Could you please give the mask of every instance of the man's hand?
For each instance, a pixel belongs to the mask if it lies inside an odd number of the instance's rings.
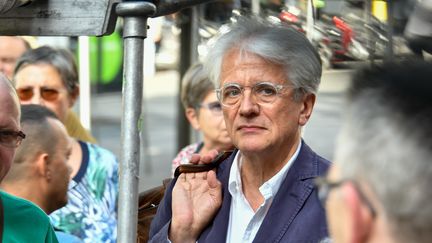
[[[215,171],[197,173],[182,173],[177,180],[172,193],[172,220],[169,235],[169,239],[173,242],[195,242],[204,229],[213,218],[215,214],[220,207],[222,202],[222,188],[221,183],[217,180]],[[208,163],[218,154],[215,152],[204,156],[194,155],[191,160],[192,163]]]

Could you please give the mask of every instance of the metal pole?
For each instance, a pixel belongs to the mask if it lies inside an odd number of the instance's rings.
[[[392,0],[387,0],[387,22],[388,30],[387,32],[388,44],[386,48],[386,54],[384,60],[386,61],[390,61],[394,60],[393,42],[394,24],[394,20],[393,16],[394,10],[394,5]]]
[[[91,120],[90,113],[91,115],[90,104],[90,98],[91,94],[90,89],[90,64],[89,58],[90,60],[89,51],[89,36],[82,36],[78,38],[79,44],[79,64],[80,68],[79,69],[80,91],[80,120],[83,125],[87,130],[91,130]]]
[[[252,13],[253,13],[257,15],[259,15],[261,10],[260,7],[260,1],[258,0],[251,0],[251,5]]]
[[[156,12],[156,8],[154,4],[147,2],[122,2],[117,6],[116,11],[118,15],[124,17],[124,27],[123,31],[124,47],[123,100],[123,114],[121,127],[122,141],[122,150],[120,168],[120,183],[119,198],[118,221],[118,243],[131,243],[136,242],[137,228],[138,195],[140,139],[139,138],[141,119],[141,106],[143,90],[143,61],[144,39],[147,33],[147,18],[151,16]]]
[[[371,0],[364,0],[364,18],[366,23],[365,28],[367,35],[367,47],[369,54],[369,58],[370,64],[374,65],[375,53],[375,43],[377,39],[372,29],[372,20],[371,16],[372,6]]]
[[[313,11],[314,13],[314,7],[312,1],[313,0],[308,0],[307,3],[307,10],[306,35],[310,42],[314,41],[313,40],[314,33],[314,16]]]
[[[180,59],[179,68],[180,74],[179,91],[181,88],[181,80],[187,70],[190,66],[192,62],[191,58],[192,48],[192,24],[191,20],[192,16],[192,8],[181,10],[180,15],[180,26],[181,30],[180,39]],[[190,137],[190,126],[187,120],[184,115],[184,109],[180,101],[180,94],[179,96],[177,106],[178,113],[177,114],[177,151],[179,151],[191,142]]]

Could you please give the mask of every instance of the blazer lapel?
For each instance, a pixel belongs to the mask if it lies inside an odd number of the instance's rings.
[[[302,148],[297,158],[294,162],[274,199],[272,204],[258,231],[256,236],[253,242],[279,242],[282,238],[290,226],[313,190],[314,186],[312,180],[306,180],[312,177],[316,177],[318,173],[318,166],[317,155],[302,141]]]

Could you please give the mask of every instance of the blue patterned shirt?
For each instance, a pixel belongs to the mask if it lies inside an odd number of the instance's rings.
[[[83,153],[82,164],[77,174],[70,182],[68,193],[68,204],[64,207],[52,213],[50,216],[53,226],[57,229],[74,235],[80,238],[87,243],[112,242],[116,242],[117,236],[117,201],[119,188],[118,183],[118,163],[115,157],[111,152],[96,145],[79,141]]]

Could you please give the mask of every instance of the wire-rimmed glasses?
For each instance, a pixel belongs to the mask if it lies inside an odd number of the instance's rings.
[[[13,148],[14,148],[18,147],[26,136],[22,131],[1,130],[0,130],[0,144],[6,147]]]
[[[270,104],[274,102],[283,89],[289,87],[293,86],[288,84],[284,85],[280,84],[276,84],[269,82],[260,82],[250,86],[243,86],[237,83],[227,83],[221,88],[215,90],[218,98],[222,105],[226,107],[233,107],[237,105],[241,99],[245,90],[247,89],[251,89],[251,93],[255,100],[259,104]]]

